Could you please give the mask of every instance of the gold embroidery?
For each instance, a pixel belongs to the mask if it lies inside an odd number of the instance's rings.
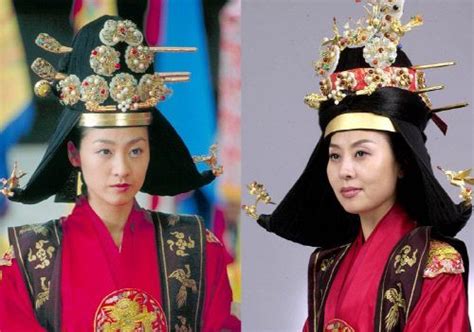
[[[172,235],[177,239],[177,241],[171,240],[167,240],[167,242],[171,251],[175,251],[174,250],[175,245],[177,249],[176,251],[176,255],[181,257],[190,256],[188,255],[190,254],[186,253],[186,249],[193,249],[195,246],[195,241],[190,238],[192,237],[188,236],[188,240],[185,239],[185,237],[184,233],[175,231],[170,233]]]
[[[210,243],[216,243],[222,246],[222,244],[220,240],[216,237],[214,233],[213,233],[207,229],[206,230],[206,241]]]
[[[13,246],[10,246],[4,254],[2,258],[0,258],[0,266],[10,266],[12,265],[12,261],[14,257],[14,255]]]
[[[387,331],[390,331],[398,324],[400,312],[400,308],[402,311],[406,311],[406,302],[404,298],[403,300],[401,288],[401,283],[397,283],[398,289],[394,288],[390,288],[385,292],[384,297],[387,300],[392,303],[392,305],[385,319],[385,326]]]
[[[334,257],[330,257],[332,258],[323,259],[321,265],[321,271],[325,272],[326,271],[327,271],[334,262]]]
[[[355,330],[346,322],[340,319],[332,319],[326,326],[324,330],[324,332],[355,332]]]
[[[167,217],[168,225],[171,226],[175,226],[179,220],[179,216],[177,215],[170,215]]]
[[[106,322],[104,325],[104,332],[121,331],[135,331],[137,327],[141,327],[143,331],[152,331],[153,323],[157,318],[157,314],[154,312],[149,312],[146,307],[141,308],[139,303],[128,298],[122,298],[113,305],[105,306],[104,309],[114,321],[112,322]]]
[[[166,319],[163,310],[158,302],[151,295],[146,293],[139,289],[128,288],[117,290],[107,295],[100,303],[95,314],[93,331],[102,332],[109,332],[123,331],[130,332],[141,331],[145,332],[158,331],[169,331],[166,327]]]
[[[457,252],[455,248],[444,242],[436,241],[434,240],[430,242],[430,250],[428,256],[427,264],[424,270],[424,277],[429,278],[433,278],[440,274],[444,273],[457,274],[465,272],[461,255]]]
[[[187,263],[185,266],[186,272],[182,269],[178,269],[173,272],[169,275],[169,278],[173,278],[178,280],[182,284],[178,292],[176,299],[177,304],[180,309],[186,302],[188,293],[187,292],[187,288],[191,288],[193,293],[197,293],[197,285],[195,280],[190,279],[191,275],[190,267]]]
[[[48,229],[42,224],[33,224],[31,225],[25,225],[21,227],[19,231],[19,235],[21,235],[27,232],[32,231],[37,234],[42,234],[40,235],[47,236],[48,234]]]
[[[177,316],[177,317],[179,321],[178,324],[175,324],[175,332],[192,332],[192,329],[187,322],[187,321],[186,317],[180,316],[181,315]]]
[[[41,288],[43,291],[38,293],[37,297],[36,298],[35,305],[36,309],[39,309],[45,302],[49,300],[50,282],[49,280],[46,284],[46,277],[42,277],[40,278],[41,284]]]
[[[415,250],[411,256],[411,258],[409,255],[412,249],[410,245],[405,245],[400,251],[398,255],[395,256],[395,261],[394,265],[395,271],[396,274],[400,274],[406,271],[404,267],[407,265],[411,267],[416,263],[417,259],[417,255],[418,249]]]
[[[37,250],[34,254],[31,248],[30,249],[28,255],[28,260],[29,262],[33,262],[37,260],[39,260],[40,263],[33,268],[37,269],[43,269],[50,265],[50,260],[49,260],[52,256],[55,250],[54,246],[50,246],[46,249],[43,248],[44,244],[49,243],[49,241],[45,240],[39,240],[35,246]]]

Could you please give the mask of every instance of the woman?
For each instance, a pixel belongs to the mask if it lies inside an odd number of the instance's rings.
[[[471,213],[469,196],[459,206],[453,203],[434,177],[425,145],[426,137],[424,133],[428,120],[433,119],[442,129],[446,129],[425,97],[419,97],[424,88],[418,79],[422,74],[397,47],[400,37],[394,27],[412,28],[421,22],[416,17],[406,25],[400,24],[400,14],[389,14],[388,2],[372,1],[373,11],[369,9],[369,29],[364,26],[339,34],[336,29],[335,37],[324,41],[320,61],[315,63],[316,72],[323,76],[320,93],[307,96],[306,103],[319,110],[320,124],[323,134],[302,175],[272,215],[260,215],[258,223],[268,230],[297,243],[319,247],[311,257],[308,274],[309,280],[308,298],[309,315],[305,331],[468,331],[466,289],[462,278],[468,259],[463,244],[452,238],[464,225]],[[265,198],[259,187],[255,186],[252,191]],[[468,192],[463,182],[463,195]]]
[[[93,330],[200,331],[220,331],[224,328],[238,329],[238,323],[230,316],[231,292],[226,272],[223,247],[211,233],[205,230],[199,217],[150,212],[139,207],[134,198],[138,191],[159,195],[174,195],[194,189],[211,182],[215,176],[211,171],[198,172],[186,147],[171,125],[153,106],[170,92],[163,83],[171,76],[152,72],[153,51],[142,44],[143,36],[133,23],[117,17],[104,16],[83,27],[76,36],[71,49],[60,45],[47,35],[40,35],[36,41],[39,46],[56,53],[65,53],[57,73],[46,61],[36,60],[32,68],[43,80],[34,89],[41,94],[54,87],[65,109],[40,165],[24,188],[17,188],[13,185],[19,178],[14,174],[3,191],[12,200],[24,203],[36,203],[53,195],[61,202],[75,201],[75,207],[69,216],[38,225],[29,225],[8,229],[13,251],[6,254],[0,264],[0,331],[78,331]],[[186,80],[187,73],[171,75],[174,81]],[[82,186],[82,194],[77,196],[77,188]]]

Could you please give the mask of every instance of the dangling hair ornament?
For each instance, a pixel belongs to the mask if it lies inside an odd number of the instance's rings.
[[[472,188],[466,185],[474,185],[474,178],[470,176],[471,170],[473,169],[467,169],[460,171],[455,171],[445,170],[439,166],[437,168],[443,172],[447,177],[448,180],[452,185],[460,188],[460,193],[459,198],[461,198],[465,205],[471,205],[472,199]]]
[[[263,184],[258,183],[255,181],[247,185],[248,191],[250,195],[255,196],[255,201],[253,205],[242,205],[241,209],[242,208],[246,214],[256,220],[257,220],[259,216],[257,213],[257,206],[260,201],[266,204],[275,204],[267,192]]]
[[[194,163],[204,162],[205,163],[210,167],[215,177],[219,176],[223,174],[223,166],[218,164],[217,155],[217,144],[212,144],[209,150],[209,155],[205,155],[193,156],[193,159]]]
[[[0,191],[4,196],[9,197],[13,197],[14,195],[14,189],[18,188],[19,186],[19,179],[26,175],[27,174],[20,170],[18,170],[18,167],[17,162],[15,162],[13,168],[12,172],[9,178],[7,179],[4,178],[0,179],[0,182],[3,186],[1,190]]]

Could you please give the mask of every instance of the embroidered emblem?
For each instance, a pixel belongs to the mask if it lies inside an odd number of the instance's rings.
[[[31,248],[30,249],[28,255],[28,261],[30,262],[34,262],[38,260],[40,262],[33,268],[38,269],[43,269],[50,265],[50,259],[54,253],[55,249],[53,246],[49,246],[45,249],[43,248],[44,244],[49,243],[49,241],[47,240],[40,240],[36,243],[35,248],[37,249],[35,253],[34,254]]]
[[[394,265],[395,271],[396,274],[400,274],[404,272],[406,272],[405,267],[406,266],[412,267],[417,261],[417,257],[418,249],[417,249],[412,253],[410,258],[410,253],[412,249],[410,245],[405,245],[400,251],[398,255],[395,256],[395,261]]]
[[[329,321],[329,322],[326,326],[324,332],[355,332],[354,328],[353,328],[346,322],[342,320],[338,319],[333,319]]]
[[[186,249],[193,249],[195,246],[195,241],[190,238],[192,237],[188,236],[188,240],[185,239],[185,237],[184,233],[180,232],[171,232],[170,234],[174,236],[177,240],[176,241],[172,240],[167,240],[170,250],[174,252],[175,250],[175,245],[176,247],[176,255],[181,257],[190,256],[188,255],[190,254],[186,253]]]
[[[45,303],[49,300],[50,286],[50,281],[46,281],[46,277],[41,277],[40,279],[42,292],[41,290],[36,297],[35,304],[35,308],[38,309]]]
[[[177,317],[179,321],[176,325],[175,323],[175,332],[192,332],[192,329],[187,322],[187,321],[186,317],[180,316],[181,315],[177,316]]]
[[[206,241],[209,243],[216,243],[222,246],[224,246],[223,245],[220,240],[216,237],[214,233],[213,233],[207,229],[206,230]]]
[[[40,234],[46,236],[48,235],[48,229],[42,224],[34,224],[30,225],[25,225],[21,227],[19,231],[19,235],[21,235],[27,232],[32,231],[37,234]]]
[[[430,244],[430,252],[429,252],[427,264],[424,271],[424,278],[433,278],[440,274],[444,273],[457,274],[465,272],[461,255],[453,248],[453,247],[446,243],[438,241],[431,241]]]
[[[187,263],[185,266],[186,271],[182,269],[178,269],[173,272],[169,275],[169,278],[173,278],[177,280],[182,284],[180,288],[176,297],[176,302],[179,308],[183,307],[186,302],[188,294],[188,288],[190,288],[193,293],[197,293],[197,286],[196,281],[190,278],[191,276],[190,266]]]
[[[331,258],[324,259],[322,260],[321,267],[321,271],[325,272],[326,271],[327,271],[334,262],[334,257],[329,257]]]
[[[164,312],[159,303],[150,295],[138,289],[121,289],[111,293],[104,298],[98,307],[94,321],[94,331],[127,331],[131,332],[146,331],[161,331],[159,332],[167,331],[167,325]]]
[[[179,216],[177,215],[170,215],[167,217],[168,225],[171,226],[175,226],[179,220]]]
[[[10,246],[4,254],[3,256],[0,260],[0,266],[10,266],[12,265],[12,261],[14,257],[13,246]]]
[[[400,309],[405,312],[406,310],[406,302],[402,295],[401,284],[397,282],[398,290],[395,288],[391,288],[386,291],[384,295],[384,298],[389,301],[392,305],[385,319],[385,326],[387,331],[390,331],[399,323]]]

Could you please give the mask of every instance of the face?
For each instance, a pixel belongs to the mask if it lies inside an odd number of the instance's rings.
[[[68,142],[68,150],[69,158],[73,166],[80,167],[88,192],[88,199],[96,204],[115,206],[121,206],[132,203],[136,194],[141,188],[144,182],[150,158],[148,131],[146,127],[132,127],[128,128],[86,129],[78,151],[72,142]]]
[[[331,186],[339,202],[348,213],[363,215],[368,215],[372,214],[380,218],[389,210],[396,200],[396,189],[397,179],[402,175],[399,165],[395,159],[387,132],[355,130],[335,133],[331,138],[329,150],[329,159],[327,167],[327,175]]]

